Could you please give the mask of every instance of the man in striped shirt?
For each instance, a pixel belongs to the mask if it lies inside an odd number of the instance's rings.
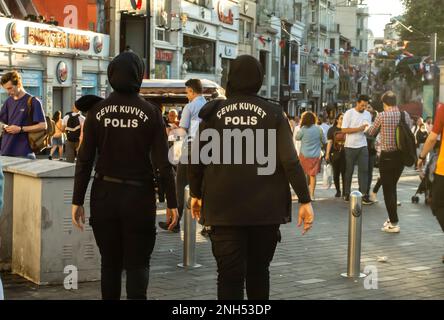
[[[398,108],[396,95],[393,92],[389,91],[382,96],[382,100],[384,107],[384,111],[377,116],[372,126],[368,129],[367,134],[370,136],[376,136],[379,132],[380,136],[381,151],[379,167],[385,203],[389,218],[383,225],[382,231],[387,232],[400,233],[400,227],[398,223],[397,206],[397,183],[403,171],[404,167],[401,154],[397,146],[396,139],[396,129],[401,118],[401,113]],[[405,120],[410,128],[412,124],[409,115],[405,112]]]

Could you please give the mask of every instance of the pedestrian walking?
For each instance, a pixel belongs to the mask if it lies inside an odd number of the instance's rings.
[[[90,205],[91,216],[89,220],[101,255],[101,290],[103,299],[120,299],[121,291],[122,271],[126,269],[126,289],[128,299],[146,299],[149,276],[150,258],[155,244],[156,234],[155,222],[156,218],[156,202],[154,186],[153,167],[158,168],[166,189],[167,199],[167,217],[171,230],[176,225],[178,215],[174,179],[171,165],[168,160],[168,150],[165,126],[160,109],[138,96],[145,69],[143,61],[134,52],[126,51],[114,58],[108,66],[108,76],[109,82],[114,90],[107,99],[98,102],[88,112],[84,128],[84,138],[81,144],[76,165],[74,191],[72,205],[72,220],[74,225],[82,230],[85,222],[84,201],[92,169],[95,163],[94,181],[91,188]]]
[[[432,186],[432,206],[431,206],[433,213],[437,219],[443,231],[444,231],[444,159],[444,148],[442,142],[444,135],[444,103],[439,103],[436,110],[434,125],[426,141],[419,157],[417,165],[419,169],[421,169],[427,156],[438,143],[440,143],[438,158]],[[441,261],[444,263],[444,254]],[[439,142],[439,135],[441,139]]]
[[[320,172],[322,147],[326,144],[326,140],[323,131],[316,123],[316,117],[314,113],[310,111],[307,111],[302,114],[301,124],[301,128],[297,134],[295,139],[301,141],[301,148],[299,156],[300,162],[303,169],[308,178],[307,178],[309,186],[310,196],[312,200],[315,200],[316,175]]]
[[[228,156],[224,153],[224,162],[204,162],[200,158],[198,163],[190,165],[190,186],[192,198],[192,214],[208,227],[218,273],[217,286],[218,299],[240,300],[244,298],[244,284],[248,299],[261,300],[269,298],[270,285],[269,266],[273,258],[276,246],[280,239],[279,225],[290,222],[291,214],[291,197],[289,182],[299,197],[299,225],[304,224],[304,233],[310,229],[314,218],[304,174],[293,144],[290,126],[281,108],[257,95],[263,83],[264,72],[259,61],[252,56],[242,55],[231,62],[227,86],[227,100],[212,101],[205,106],[198,115],[203,119],[197,137],[210,133],[221,138],[211,140],[211,146],[216,150],[224,150],[224,144],[234,139],[247,135],[250,141],[235,148],[235,152]],[[262,150],[268,150],[270,157],[266,164],[254,157],[252,163],[246,160],[239,162],[235,159],[249,159],[253,154],[249,152],[251,144]],[[201,155],[208,145],[203,138],[193,143],[193,156],[195,151]]]
[[[185,82],[187,96],[189,103],[184,108],[182,112],[179,127],[180,130],[176,129],[175,131],[178,135],[183,136],[187,135],[183,143],[184,145],[181,149],[189,152],[187,158],[189,159],[191,144],[196,134],[200,122],[199,113],[203,106],[207,103],[206,99],[202,95],[203,91],[202,82],[198,79],[190,79]],[[169,228],[169,221],[161,222],[158,223],[159,227],[165,230],[169,230],[175,233],[180,232],[180,222],[183,215],[184,207],[184,195],[185,187],[189,184],[188,177],[188,164],[181,161],[177,164],[176,179],[176,185],[179,216],[179,223],[172,229]],[[207,235],[205,229],[202,229],[203,235]]]
[[[78,150],[82,140],[82,135],[85,118],[77,108],[76,105],[73,105],[72,112],[70,112],[63,118],[62,122],[62,126],[63,130],[66,134],[67,139],[65,145],[66,161],[69,162],[74,163],[77,156]]]
[[[50,151],[49,160],[52,160],[55,152],[58,148],[58,154],[59,158],[57,159],[62,160],[63,158],[63,149],[65,141],[65,140],[61,115],[61,111],[56,111],[53,116],[55,131],[54,135],[52,136],[52,140],[51,144],[52,146]]]
[[[396,143],[396,130],[401,118],[401,113],[397,106],[397,100],[396,96],[393,92],[388,91],[381,97],[384,109],[382,113],[378,114],[373,124],[368,130],[367,134],[370,136],[375,136],[380,133],[381,153],[379,164],[379,168],[385,203],[389,218],[383,225],[381,231],[392,233],[399,233],[400,229],[397,211],[397,183],[403,171],[404,167],[402,159],[402,155]],[[412,123],[408,114],[404,111],[406,124],[411,127]]]
[[[326,152],[325,160],[332,164],[333,172],[334,183],[336,188],[336,192],[335,197],[341,198],[341,190],[340,179],[342,182],[342,190],[344,190],[345,180],[345,171],[346,167],[345,154],[344,146],[346,137],[342,130],[343,114],[339,112],[335,119],[333,126],[329,129],[327,134],[328,142]]]
[[[367,140],[363,131],[371,125],[371,114],[366,110],[369,102],[369,97],[365,95],[361,95],[358,99],[355,107],[347,111],[344,115],[342,126],[342,132],[346,133],[345,149],[346,167],[344,194],[344,200],[349,201],[352,179],[355,165],[358,164],[358,176],[359,190],[363,195],[362,200],[364,204],[370,204],[373,202],[369,199],[368,190],[368,172],[369,158]]]

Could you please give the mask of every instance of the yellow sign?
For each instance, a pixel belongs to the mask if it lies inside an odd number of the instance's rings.
[[[61,31],[43,29],[31,27],[28,27],[28,44],[30,45],[46,47],[51,48],[68,49],[73,49],[77,50],[88,51],[90,47],[90,37],[85,35],[71,34]]]

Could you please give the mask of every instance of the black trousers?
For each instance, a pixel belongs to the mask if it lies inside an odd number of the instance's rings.
[[[96,179],[93,183],[91,193],[91,215],[90,222],[101,256],[101,283],[102,299],[107,300],[120,299],[121,293],[122,271],[126,269],[126,290],[128,299],[146,299],[149,276],[149,268],[150,258],[155,244],[156,232],[155,226],[156,210],[154,189],[152,185],[147,188],[102,181]]]
[[[179,216],[178,223],[177,225],[180,226],[179,224],[183,215],[184,203],[184,195],[185,187],[189,184],[188,173],[188,166],[189,165],[180,163],[177,165],[176,182],[176,191],[178,207],[178,212]]]
[[[376,158],[376,154],[371,154],[369,150],[369,158],[368,177],[368,182],[366,194],[369,195],[371,190],[371,186],[373,178],[373,171],[375,164]]]
[[[188,164],[186,164],[179,162],[177,166],[176,179],[176,191],[178,207],[178,211],[179,217],[177,226],[181,227],[179,224],[183,215],[184,205],[184,195],[185,187],[189,184],[188,169]],[[186,157],[188,158],[188,163],[191,163],[191,142],[187,142],[185,147],[187,151]]]
[[[379,166],[381,182],[382,184],[384,199],[390,222],[394,223],[398,223],[397,206],[397,184],[400,177],[403,171],[404,167],[402,160],[401,153],[397,151],[392,152],[388,152],[382,151],[381,153]]]
[[[269,300],[269,266],[273,258],[277,243],[280,239],[279,225],[267,225],[265,226],[212,226],[210,232],[210,237],[212,244],[212,251],[217,263],[218,273],[218,287],[217,292],[219,300],[244,300],[244,283],[246,283],[246,290],[248,299],[253,300]]]
[[[432,188],[432,209],[433,213],[436,217],[443,231],[444,231],[444,180],[444,176],[435,174],[433,183]]]
[[[334,182],[336,189],[337,193],[341,191],[340,182],[340,177],[342,182],[342,186],[344,189],[345,181],[345,175],[346,167],[345,152],[343,151],[341,152],[340,153],[340,157],[334,161],[331,162],[332,165]]]

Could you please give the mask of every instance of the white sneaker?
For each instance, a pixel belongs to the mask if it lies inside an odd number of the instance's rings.
[[[388,225],[390,224],[390,220],[388,219],[384,222],[383,227],[389,226]]]
[[[400,232],[400,228],[399,225],[394,226],[390,223],[388,224],[381,229],[381,231],[391,233],[398,233]]]
[[[373,192],[371,192],[369,197],[371,201],[376,202],[374,203],[378,202],[377,195],[377,194],[372,191]]]

